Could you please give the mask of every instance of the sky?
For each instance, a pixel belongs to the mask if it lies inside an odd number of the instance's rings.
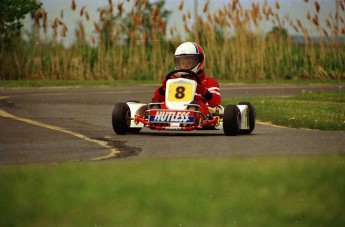
[[[86,33],[90,35],[90,34],[94,33],[94,21],[98,22],[99,13],[97,10],[101,7],[108,5],[108,0],[75,0],[77,8],[72,12],[71,5],[72,0],[41,0],[44,8],[48,13],[48,25],[50,26],[56,17],[61,17],[61,11],[63,11],[63,20],[67,25],[68,29],[67,37],[64,44],[68,45],[75,40],[74,30],[82,20],[85,27]],[[312,24],[307,21],[306,16],[307,12],[311,12],[311,16],[313,16],[315,12],[314,0],[309,0],[307,4],[304,0],[279,0],[280,9],[277,11],[282,19],[287,13],[291,19],[298,18],[305,25],[312,35],[318,35]],[[190,21],[190,24],[194,23],[194,5],[197,4],[197,13],[202,15],[203,8],[206,2],[209,1],[209,11],[214,12],[223,7],[231,1],[229,0],[184,0],[184,11],[186,12],[190,10],[192,17]],[[181,0],[166,0],[165,8],[172,11],[168,25],[168,30],[173,24],[182,33],[184,32],[182,18],[182,14],[178,9]],[[330,13],[336,11],[336,0],[318,0],[320,6],[319,19],[323,23]],[[265,1],[275,9],[275,0],[239,0],[240,4],[245,8],[250,9],[252,3],[259,3],[260,7],[263,6]],[[261,23],[260,29],[263,32],[267,32],[271,30],[274,25],[270,22]],[[79,14],[80,10],[84,6],[90,17],[89,22],[85,18],[81,18]],[[130,4],[135,0],[126,1],[128,0],[113,0],[113,4],[116,6],[118,2],[125,2],[124,6],[127,8],[131,8]],[[31,26],[32,22],[28,16],[25,20],[25,27],[28,31]],[[294,29],[289,26],[285,26],[289,34],[295,34]],[[154,2],[156,0],[150,0],[150,2]]]

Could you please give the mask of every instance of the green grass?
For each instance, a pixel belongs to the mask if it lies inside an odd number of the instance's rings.
[[[257,119],[275,124],[289,127],[328,130],[338,130],[345,131],[345,91],[338,91],[340,92],[326,93],[305,93],[291,97],[265,97],[245,98],[241,98],[226,100],[225,99],[224,104],[237,103],[240,101],[250,101],[255,106]]]
[[[69,163],[54,165],[0,166],[0,192],[2,196],[0,207],[1,218],[0,226],[44,226],[53,224],[57,226],[230,226],[234,225],[245,226],[288,226],[292,225],[305,226],[345,226],[345,179],[343,175],[345,170],[345,157],[337,156],[301,157],[265,157],[246,159],[186,159],[164,160],[126,160],[86,163]]]

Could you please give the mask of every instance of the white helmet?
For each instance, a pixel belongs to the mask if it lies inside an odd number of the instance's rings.
[[[196,43],[192,42],[185,42],[178,46],[178,48],[176,49],[174,57],[175,61],[175,69],[187,69],[192,71],[196,73],[200,72],[203,69],[205,61],[205,57],[204,52],[200,45]]]

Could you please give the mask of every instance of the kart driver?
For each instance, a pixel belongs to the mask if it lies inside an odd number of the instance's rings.
[[[206,117],[208,114],[208,108],[206,104],[207,102],[210,107],[217,107],[221,102],[221,97],[218,83],[214,78],[206,77],[204,69],[205,60],[205,56],[204,52],[202,48],[199,44],[192,42],[184,42],[176,49],[174,57],[175,61],[175,69],[187,69],[192,71],[196,73],[201,80],[201,84],[197,84],[196,95],[195,93],[194,101],[201,107],[201,111]],[[157,101],[162,102],[165,100],[166,78],[164,78],[162,82],[162,86],[158,87],[155,91],[153,96],[152,101]]]

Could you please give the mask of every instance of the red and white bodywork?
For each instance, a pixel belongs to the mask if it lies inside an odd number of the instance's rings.
[[[158,130],[171,130],[188,131],[202,129],[223,129],[223,120],[224,108],[220,106],[216,108],[209,108],[210,112],[208,116],[204,116],[198,109],[198,105],[192,103],[194,99],[195,91],[196,93],[197,82],[193,80],[184,78],[178,78],[167,80],[165,102],[163,103],[151,103],[147,104],[134,102],[126,102],[130,109],[131,117],[131,121],[130,128],[139,128],[146,127]],[[249,107],[246,105],[236,105],[240,111],[240,129],[245,130],[249,130]]]

